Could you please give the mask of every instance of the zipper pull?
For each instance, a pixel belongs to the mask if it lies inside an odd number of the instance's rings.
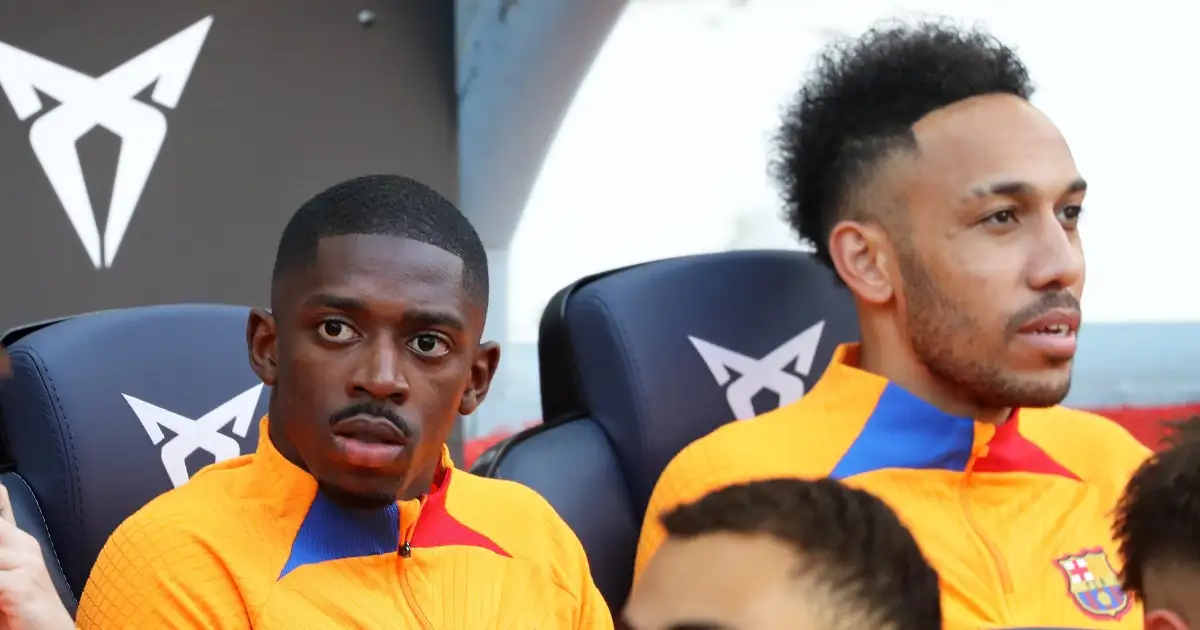
[[[400,547],[399,551],[399,555],[403,558],[411,558],[411,547],[409,542],[405,541]]]

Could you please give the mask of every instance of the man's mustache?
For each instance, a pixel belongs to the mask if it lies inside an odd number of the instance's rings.
[[[1034,303],[1022,309],[1010,319],[1010,333],[1015,335],[1019,329],[1027,323],[1040,317],[1051,311],[1058,309],[1081,312],[1081,304],[1078,298],[1066,291],[1062,291],[1055,293],[1047,293]]]
[[[348,419],[358,416],[372,416],[386,419],[391,423],[409,440],[413,437],[414,432],[410,423],[390,408],[387,404],[380,401],[370,401],[352,405],[337,412],[331,416],[330,421],[331,426]]]

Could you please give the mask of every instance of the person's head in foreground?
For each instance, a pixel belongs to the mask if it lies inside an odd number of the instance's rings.
[[[1122,574],[1124,590],[1144,603],[1146,630],[1185,630],[1191,627],[1200,627],[1200,477],[1200,415],[1177,424],[1175,434],[1168,439],[1167,448],[1151,457],[1134,473],[1118,505],[1114,530],[1123,564]]]
[[[669,536],[634,587],[624,615],[633,630],[940,630],[942,623],[937,574],[925,559],[910,533],[887,505],[874,496],[832,480],[776,479],[729,486],[666,514],[662,519]]]
[[[296,212],[282,233],[272,278],[271,311],[253,310],[247,332],[252,367],[271,390],[268,426],[272,443],[291,462],[313,475],[326,495],[345,504],[366,507],[410,499],[428,492],[442,461],[444,445],[457,416],[471,414],[485,397],[500,355],[494,343],[481,343],[488,300],[488,274],[485,248],[467,219],[446,199],[422,183],[400,176],[367,176],[339,184],[317,195]]]
[[[1084,257],[1077,228],[1086,188],[1065,139],[1048,117],[1028,102],[1034,90],[1028,71],[1014,50],[986,33],[937,22],[878,26],[859,38],[836,43],[819,57],[815,72],[786,115],[780,133],[776,171],[793,228],[821,261],[832,267],[855,296],[862,329],[861,367],[884,376],[955,415],[1002,420],[1010,407],[1057,405],[1068,391],[1084,282]]]

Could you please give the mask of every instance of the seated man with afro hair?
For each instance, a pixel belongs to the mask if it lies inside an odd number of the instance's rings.
[[[1066,140],[1053,122],[1029,101],[1035,90],[1027,69],[1013,49],[983,31],[929,21],[874,27],[860,37],[837,42],[823,53],[781,125],[777,170],[791,225],[855,298],[861,343],[842,345],[804,398],[759,417],[726,425],[686,447],[663,471],[649,502],[635,563],[640,575],[667,534],[660,515],[726,485],[773,477],[832,478],[873,493],[897,511],[940,577],[946,628],[1141,628],[1141,608],[1120,589],[1110,515],[1125,484],[1149,451],[1123,429],[1105,418],[1059,406],[1068,393],[1080,326],[1085,267],[1080,226],[1087,187]]]

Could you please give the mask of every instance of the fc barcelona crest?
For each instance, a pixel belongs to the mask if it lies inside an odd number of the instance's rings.
[[[1122,618],[1132,607],[1129,596],[1122,589],[1120,579],[1102,548],[1094,548],[1058,558],[1055,562],[1066,579],[1069,594],[1084,613],[1096,619],[1111,620]]]

